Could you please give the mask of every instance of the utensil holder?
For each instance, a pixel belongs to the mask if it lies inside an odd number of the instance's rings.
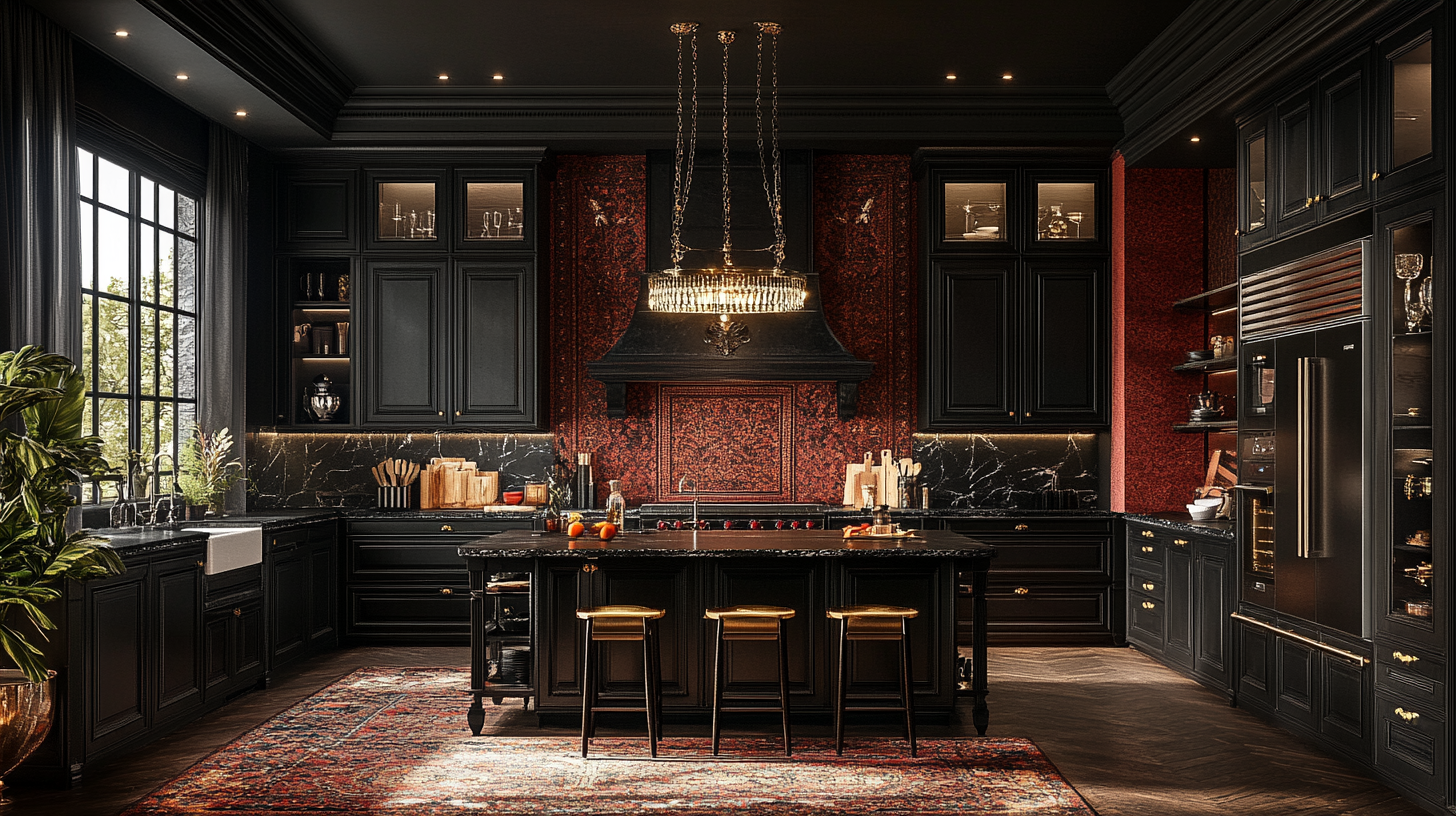
[[[377,507],[381,510],[407,510],[414,509],[414,485],[382,485],[377,487]]]

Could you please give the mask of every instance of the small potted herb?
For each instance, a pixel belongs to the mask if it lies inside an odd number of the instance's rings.
[[[184,443],[180,453],[177,488],[187,502],[187,520],[200,520],[208,509],[221,516],[226,493],[243,475],[242,465],[235,459],[227,460],[234,444],[227,427],[209,436],[200,426],[194,425],[192,432]]]

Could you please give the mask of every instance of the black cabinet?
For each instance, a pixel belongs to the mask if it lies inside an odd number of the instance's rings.
[[[1369,200],[1372,145],[1370,105],[1369,58],[1364,52],[1324,74],[1317,81],[1274,107],[1274,175],[1276,195],[1273,211],[1274,231],[1283,236],[1363,205]]]
[[[964,260],[931,260],[923,290],[922,370],[920,424],[923,429],[936,430],[1018,426],[1096,428],[1108,423],[1110,340],[1107,266],[1103,259]]]
[[[262,599],[258,597],[232,606],[209,611],[203,623],[204,644],[202,666],[206,695],[209,701],[227,697],[254,684],[262,677],[265,667],[265,621]]]
[[[279,250],[293,252],[355,252],[359,247],[358,188],[358,171],[353,169],[288,168],[276,177],[277,200],[276,207],[276,246]]]
[[[1233,540],[1219,535],[1199,534],[1148,522],[1130,521],[1127,526],[1128,577],[1128,640],[1141,650],[1206,685],[1226,694],[1233,691],[1230,642],[1233,633],[1230,617],[1235,590],[1235,577],[1230,565],[1234,547]],[[1263,661],[1252,658],[1255,672],[1263,672]]]
[[[271,534],[266,539],[265,564],[268,629],[268,669],[270,673],[302,658],[336,646],[338,641],[338,607],[337,530],[334,521],[298,529]]]
[[[468,643],[471,595],[465,560],[458,555],[458,547],[474,539],[509,529],[531,529],[531,520],[466,518],[446,520],[349,521],[344,552],[344,638],[350,643],[421,643],[459,645]]]
[[[500,428],[530,428],[539,425],[539,384],[537,374],[536,286],[534,261],[374,261],[366,262],[364,280],[359,292],[364,354],[360,357],[365,380],[363,422],[380,424],[443,425]]]

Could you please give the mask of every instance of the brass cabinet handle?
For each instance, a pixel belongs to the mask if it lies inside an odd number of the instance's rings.
[[[1155,603],[1148,601],[1142,602],[1142,607],[1145,609],[1151,610],[1155,608]]]
[[[1391,654],[1393,658],[1405,664],[1408,664],[1419,661],[1419,657],[1412,655],[1406,655],[1399,651],[1395,651]]]
[[[1187,546],[1188,541],[1184,539],[1174,539],[1173,542],[1176,545],[1182,547]]]
[[[1419,713],[1412,711],[1407,711],[1402,708],[1398,707],[1394,709],[1394,713],[1399,716],[1408,723],[1414,721],[1420,717]]]
[[[231,613],[236,617],[240,617],[242,613],[241,608],[234,608]]]
[[[1156,535],[1152,531],[1148,530],[1141,531],[1141,535],[1146,538],[1152,538]]]
[[[1156,589],[1155,584],[1148,582],[1144,582],[1141,587],[1146,591],[1152,591]]]
[[[1233,234],[1236,237],[1243,235],[1243,231],[1239,229],[1235,229]]]
[[[1324,200],[1324,196],[1321,194],[1316,194],[1313,198],[1313,203],[1319,203]]]
[[[437,415],[442,417],[445,415],[444,411],[441,411],[437,412]]]
[[[196,561],[196,566],[200,568],[205,568],[205,561]]]
[[[1314,203],[1314,199],[1311,197],[1307,197],[1305,203],[1305,208],[1310,207]]]
[[[1145,545],[1141,547],[1142,552],[1146,553],[1150,553],[1154,552],[1154,546]]]
[[[1017,587],[1014,591],[1015,595],[1022,596],[1029,594],[1029,590],[1025,587]]]
[[[1015,411],[1009,411],[1009,416],[1013,417],[1017,416]]]
[[[443,524],[440,529],[443,532],[453,532],[453,527],[448,524]]]
[[[439,590],[440,595],[453,595],[453,589],[448,587],[444,587]]]
[[[462,412],[458,410],[454,411],[454,415],[458,417],[461,416]]]
[[[582,566],[582,571],[588,573],[593,573],[597,571],[598,567],[593,564],[586,564]]]
[[[1015,531],[1025,531],[1029,529],[1028,525],[1024,523],[1019,523],[1014,526]]]
[[[1372,181],[1379,180],[1383,175],[1378,171],[1372,172],[1370,177]]]

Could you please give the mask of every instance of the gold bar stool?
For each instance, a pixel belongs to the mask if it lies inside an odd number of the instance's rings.
[[[660,737],[661,705],[661,670],[657,621],[666,615],[664,610],[632,605],[605,605],[576,609],[576,616],[586,622],[582,710],[581,752],[584,759],[588,753],[588,742],[594,734],[595,713],[603,711],[645,712],[651,756],[655,758]],[[641,641],[643,645],[644,687],[644,706],[598,706],[596,687],[596,653],[592,644],[605,641]]]
[[[844,741],[844,715],[846,711],[901,711],[905,712],[906,734],[912,758],[918,754],[914,726],[914,714],[906,621],[918,615],[918,609],[884,605],[859,605],[826,609],[827,617],[840,621],[839,656],[835,722],[836,753],[842,756]],[[898,641],[900,658],[900,706],[846,706],[848,641]]]
[[[712,755],[718,756],[720,741],[720,716],[723,711],[724,659],[725,641],[773,641],[777,642],[779,692],[776,707],[748,706],[734,706],[726,711],[760,713],[781,712],[786,756],[792,756],[787,679],[787,647],[785,622],[795,616],[795,610],[785,607],[761,605],[736,605],[706,609],[703,617],[717,622],[714,686],[714,701],[712,717]],[[756,698],[734,697],[738,701],[747,700],[764,701],[770,698]]]

